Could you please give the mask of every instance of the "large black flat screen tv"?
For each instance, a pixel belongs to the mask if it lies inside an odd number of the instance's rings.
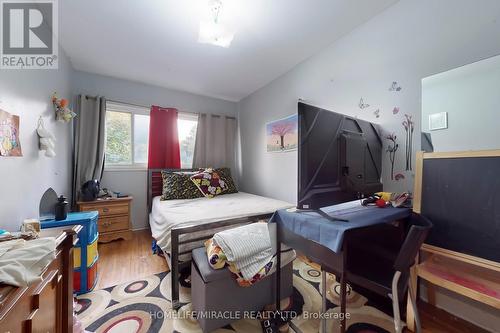
[[[315,209],[353,200],[382,190],[381,176],[382,154],[383,146],[379,126],[375,124],[299,102],[298,109],[299,144],[298,149],[298,201],[297,208],[302,209]]]

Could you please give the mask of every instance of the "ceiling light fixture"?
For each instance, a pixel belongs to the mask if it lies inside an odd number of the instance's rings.
[[[228,26],[222,22],[222,14],[223,4],[221,0],[208,0],[208,18],[200,22],[200,26],[199,33],[198,42],[203,43],[211,44],[227,48],[231,43],[234,37],[234,32],[230,30]]]

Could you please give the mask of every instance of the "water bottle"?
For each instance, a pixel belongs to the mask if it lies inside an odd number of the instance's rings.
[[[56,204],[55,211],[55,220],[60,221],[60,220],[64,220],[67,218],[68,210],[68,203],[66,198],[62,195],[58,198],[58,203]]]

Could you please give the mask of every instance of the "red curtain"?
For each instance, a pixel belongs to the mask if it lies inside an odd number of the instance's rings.
[[[162,108],[158,106],[152,106],[150,116],[149,142],[148,165],[148,169],[165,168],[181,168],[180,155],[180,150],[177,125],[178,110],[173,108]]]

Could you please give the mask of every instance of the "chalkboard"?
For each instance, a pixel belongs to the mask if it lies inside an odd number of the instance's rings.
[[[426,243],[447,249],[494,261],[500,263],[500,157],[463,157],[459,158],[431,158],[423,160],[421,209],[421,213],[432,221],[434,225]]]

